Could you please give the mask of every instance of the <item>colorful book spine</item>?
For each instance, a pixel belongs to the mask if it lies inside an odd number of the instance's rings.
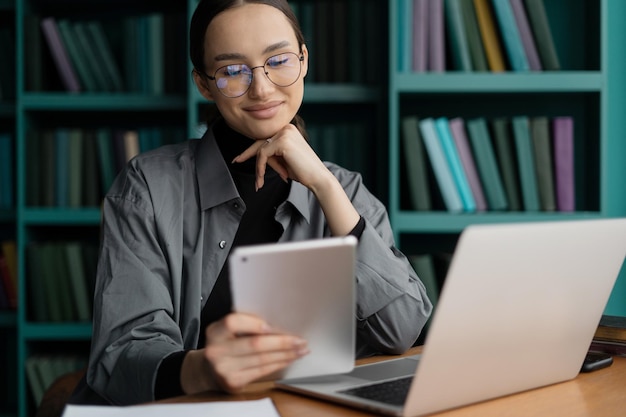
[[[574,122],[572,117],[566,116],[562,117],[557,117],[552,120],[552,131],[554,155],[554,167],[557,210],[565,212],[571,212],[575,210],[575,182],[574,159]]]
[[[520,179],[522,199],[525,211],[538,211],[540,207],[537,181],[535,167],[533,145],[531,137],[528,117],[524,116],[515,116],[512,120],[514,136],[518,160],[519,177]]]
[[[551,138],[548,118],[544,116],[534,117],[530,120],[531,132],[534,153],[537,182],[540,200],[540,206],[543,211],[552,211],[556,210],[556,205],[554,189],[553,163]]]
[[[541,71],[542,67],[535,42],[529,23],[527,15],[523,4],[523,0],[510,0],[510,3],[520,35],[523,47],[527,57],[530,70],[535,71]]]
[[[467,120],[467,127],[470,141],[477,165],[480,177],[485,191],[487,203],[490,210],[508,210],[508,202],[497,163],[486,121],[483,117]]]
[[[513,139],[510,127],[510,122],[508,118],[503,117],[499,117],[492,120],[492,126],[494,145],[506,193],[510,211],[521,211],[523,207],[520,194],[518,170]]]
[[[461,0],[462,11],[464,19],[467,39],[470,55],[472,62],[472,70],[483,72],[489,70],[482,40],[479,28],[475,9],[473,4],[473,0]]]
[[[507,55],[511,69],[518,72],[527,71],[530,69],[528,61],[522,42],[521,38],[509,0],[492,0],[492,4],[496,17]]]
[[[427,118],[419,121],[420,128],[425,147],[431,163],[436,180],[447,210],[451,212],[459,212],[463,211],[463,204],[445,155],[438,136],[435,121],[431,118]]]
[[[482,41],[484,46],[486,56],[489,68],[493,72],[501,72],[506,70],[505,60],[502,47],[498,33],[494,17],[488,0],[474,0],[474,6]]]
[[[446,42],[443,4],[443,0],[429,0],[429,30],[428,69],[432,72],[442,72],[446,70],[446,59],[445,48]]]
[[[428,49],[429,27],[428,23],[429,19],[428,10],[428,0],[413,0],[412,21],[412,70],[415,72],[424,72],[427,70],[428,62]]]
[[[453,68],[458,71],[472,71],[472,62],[469,48],[467,35],[461,2],[461,0],[444,0],[444,6],[445,24],[448,30],[450,50],[451,51]]]
[[[527,13],[542,64],[544,70],[549,70],[556,71],[561,69],[560,62],[552,35],[544,4],[544,0],[525,0],[525,4]]]
[[[476,204],[466,175],[456,146],[450,130],[448,119],[444,117],[440,117],[435,120],[435,127],[449,166],[459,193],[463,206],[465,212],[472,212],[476,211]]]
[[[486,211],[488,207],[481,182],[467,137],[464,120],[458,117],[449,120],[449,124],[452,135],[471,190],[474,198],[477,211]]]
[[[407,116],[402,119],[402,136],[403,142],[408,185],[413,209],[420,211],[427,211],[432,209],[432,205],[428,182],[428,175],[426,167],[426,158],[423,141],[420,133],[419,124],[419,120],[417,116]]]
[[[79,80],[69,59],[67,51],[61,39],[55,19],[52,17],[48,17],[41,20],[41,25],[44,36],[49,47],[54,61],[60,75],[63,83],[66,89],[71,92],[79,92],[81,88]]]

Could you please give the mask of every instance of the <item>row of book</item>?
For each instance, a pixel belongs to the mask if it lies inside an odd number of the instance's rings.
[[[3,240],[0,244],[0,310],[15,310],[17,307],[18,301],[17,287],[18,289],[17,268],[17,254],[15,241],[11,240]]]
[[[385,54],[384,39],[386,39],[384,25],[379,25],[386,4],[377,0],[335,0],[295,1],[288,2],[299,20],[309,54],[309,63],[307,80],[318,83],[345,83],[374,84],[379,83],[387,61],[379,59]]]
[[[87,364],[87,360],[86,356],[66,354],[35,354],[28,357],[25,362],[25,367],[27,382],[36,408],[40,405],[46,391],[60,376],[83,369]]]
[[[552,35],[543,0],[406,0],[412,3],[412,35],[406,46],[409,55],[406,59],[405,66],[415,72],[456,70],[457,71],[543,71],[560,69],[560,62]]]
[[[185,139],[184,129],[177,127],[156,127],[154,128],[122,129],[100,128],[96,129],[66,128],[32,130],[27,133],[27,152],[30,156],[27,162],[27,192],[26,201],[29,206],[62,207],[99,207],[105,194],[108,190],[117,174],[131,158],[138,154],[162,145],[179,142]]]
[[[29,297],[28,315],[31,320],[37,322],[87,322],[91,320],[92,314],[92,301],[98,250],[97,244],[79,241],[51,241],[49,242],[30,242],[26,248],[26,257],[28,284],[27,292]]]
[[[185,44],[185,15],[154,13],[147,15],[125,18],[114,22],[95,20],[72,20],[50,16],[42,18],[32,15],[25,17],[25,44],[29,46],[26,51],[26,86],[28,91],[52,90],[59,80],[49,80],[45,70],[50,60],[57,71],[63,89],[70,92],[132,92],[156,95],[181,93],[185,91],[186,54],[180,46]]]
[[[619,356],[626,356],[626,317],[621,316],[603,315],[596,330],[589,350],[593,351],[606,353]]]
[[[11,27],[5,26],[0,27],[0,57],[3,57],[0,60],[0,101],[11,100],[15,98],[15,45],[14,34]]]
[[[14,143],[12,134],[0,132],[0,209],[9,209],[13,208],[15,203],[14,178]]]
[[[500,117],[489,120],[483,117],[469,119],[440,117],[420,119],[416,116],[405,116],[402,120],[402,138],[404,159],[412,210],[427,211],[438,209],[434,201],[442,201],[444,210],[452,212],[508,211],[555,211],[570,212],[575,210],[574,133],[574,119],[569,116],[550,118],[544,116],[530,117],[522,115],[510,118]]]

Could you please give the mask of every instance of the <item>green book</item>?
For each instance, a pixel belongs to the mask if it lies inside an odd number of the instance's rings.
[[[72,64],[78,74],[81,84],[85,89],[86,91],[93,92],[99,89],[91,69],[86,61],[85,62],[86,57],[78,43],[78,40],[69,21],[65,19],[60,19],[57,23],[59,32],[63,43],[67,50]]]
[[[113,91],[113,86],[109,84],[108,80],[105,74],[104,66],[101,65],[95,54],[96,45],[92,43],[91,39],[87,31],[87,24],[84,22],[75,22],[73,25],[74,33],[77,40],[77,43],[91,72],[97,87],[97,91]]]
[[[78,128],[73,128],[68,131],[69,152],[68,159],[68,180],[69,184],[68,189],[68,205],[75,208],[83,206],[82,196],[84,177],[83,167],[84,163],[84,154],[83,150],[84,140],[82,130]]]
[[[547,117],[535,117],[530,119],[531,133],[534,154],[537,183],[539,195],[540,206],[543,211],[556,211],[556,203],[554,183],[554,173],[553,160],[549,122]]]
[[[495,149],[509,205],[509,210],[514,211],[521,211],[523,207],[521,201],[518,170],[513,139],[509,119],[502,117],[491,120]]]
[[[55,206],[56,188],[56,173],[57,161],[55,149],[55,131],[51,129],[45,129],[39,132],[39,139],[40,161],[30,161],[30,163],[39,163],[39,184],[38,188],[40,192],[39,202],[41,206],[50,207]]]
[[[521,187],[521,192],[523,204],[525,211],[538,211],[540,207],[538,189],[535,166],[533,145],[530,132],[529,119],[525,116],[517,116],[512,119],[515,147],[517,152],[519,175]]]
[[[96,131],[89,129],[83,131],[83,160],[81,177],[83,177],[82,184],[81,197],[82,205],[88,207],[99,207],[101,203],[102,197],[100,174],[99,167],[97,142]]]
[[[473,70],[484,72],[489,71],[487,60],[479,27],[476,12],[473,4],[473,0],[460,0],[461,4],[461,8],[464,20],[466,37]]]
[[[529,22],[533,33],[543,69],[548,70],[557,71],[561,69],[560,63],[552,35],[544,4],[544,0],[525,0],[525,4]]]
[[[91,41],[95,47],[94,50],[96,59],[99,65],[103,67],[105,76],[107,80],[107,84],[112,86],[112,90],[120,92],[124,90],[123,80],[119,66],[116,60],[101,23],[98,21],[91,21],[86,24],[86,29]]]
[[[165,91],[165,75],[164,46],[165,42],[164,35],[164,18],[163,14],[157,13],[153,13],[148,16],[146,21],[147,29],[148,66],[151,75],[150,78],[149,93],[156,95],[163,95]]]
[[[106,193],[112,184],[114,180],[116,173],[115,159],[113,153],[113,138],[110,130],[103,128],[101,128],[96,131],[96,138],[98,150],[98,158],[100,171],[101,185],[103,193]]]
[[[446,34],[448,38],[452,57],[453,68],[458,71],[472,71],[473,68],[472,63],[465,24],[465,20],[462,9],[461,0],[444,0],[444,8],[445,22],[447,29]]]
[[[65,259],[67,266],[73,303],[76,307],[76,317],[78,321],[88,322],[91,318],[91,305],[88,287],[86,281],[81,244],[77,242],[68,242],[63,247],[65,254]]]
[[[492,143],[491,136],[488,129],[486,119],[479,117],[467,121],[467,128],[472,149],[487,201],[487,204],[490,210],[508,210],[508,202]]]

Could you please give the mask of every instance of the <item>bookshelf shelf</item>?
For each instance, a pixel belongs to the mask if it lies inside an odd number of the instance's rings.
[[[25,225],[99,225],[101,217],[101,213],[99,208],[79,208],[75,209],[55,208],[24,208],[22,215],[22,220]]]
[[[25,110],[64,110],[73,111],[78,110],[82,111],[99,110],[132,111],[132,110],[149,111],[158,111],[156,110],[169,111],[174,110],[185,111],[187,104],[185,97],[171,96],[158,96],[142,94],[135,94],[121,93],[117,94],[107,93],[74,94],[62,93],[24,93],[22,100],[22,105]]]
[[[89,340],[92,333],[92,327],[90,323],[65,323],[61,324],[51,323],[23,323],[21,327],[22,335],[23,338],[29,341],[63,340]]]
[[[605,75],[597,71],[580,72],[570,71],[551,73],[529,73],[519,74],[510,72],[494,74],[488,73],[459,73],[449,72],[441,74],[410,74],[402,73],[396,75],[392,82],[399,93],[422,93],[431,92],[444,93],[448,92],[457,93],[480,93],[531,92],[553,93],[558,92],[599,92],[605,84]]]

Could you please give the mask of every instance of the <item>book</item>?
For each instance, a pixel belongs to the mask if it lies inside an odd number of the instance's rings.
[[[68,56],[67,51],[61,39],[58,29],[56,21],[54,17],[48,17],[41,20],[41,26],[43,33],[64,86],[69,92],[78,92],[82,89],[77,75]]]
[[[450,129],[466,176],[474,199],[477,211],[485,211],[488,209],[482,185],[467,136],[464,119],[457,117],[449,120]]]
[[[31,242],[26,246],[25,255],[26,262],[27,292],[26,302],[29,315],[28,319],[37,322],[43,322],[50,320],[49,311],[48,300],[46,295],[47,291],[47,273],[43,255],[42,244]]]
[[[429,23],[428,4],[429,0],[413,0],[412,21],[412,47],[411,51],[412,61],[412,70],[415,72],[423,72],[427,71],[428,65],[428,53]]]
[[[487,125],[486,119],[482,117],[467,120],[467,124],[468,135],[487,201],[487,205],[490,210],[505,210],[509,207],[501,176],[497,163],[490,134]]]
[[[600,320],[598,327],[594,335],[594,340],[602,340],[626,343],[626,317],[610,315],[603,315]]]
[[[438,136],[435,121],[431,118],[427,118],[419,121],[420,128],[426,151],[431,163],[436,180],[447,210],[451,212],[458,212],[463,211],[463,204],[445,154]]]
[[[101,185],[103,193],[106,193],[112,184],[116,174],[116,160],[114,156],[113,145],[113,138],[109,129],[102,128],[96,129],[96,139],[98,150],[98,163],[100,171]]]
[[[489,4],[489,0],[473,0],[477,21],[483,44],[487,61],[490,71],[495,72],[501,72],[506,70],[505,61],[503,51],[492,10]]]
[[[14,163],[13,140],[11,135],[7,133],[0,133],[0,209],[8,209],[13,207],[15,203],[15,198],[14,185],[15,181],[14,168]]]
[[[57,23],[58,29],[61,39],[67,50],[69,58],[79,77],[80,82],[85,91],[93,92],[98,90],[98,86],[90,68],[85,60],[86,58],[83,53],[82,49],[78,44],[77,36],[70,22],[66,19],[60,19]]]
[[[446,42],[443,4],[443,0],[428,0],[429,8],[429,26],[428,49],[428,70],[432,72],[442,72],[446,70],[446,57],[445,48]]]
[[[472,64],[472,70],[483,72],[489,70],[478,23],[476,12],[473,4],[473,0],[461,0],[462,12],[464,19],[468,46]]]
[[[124,152],[125,156],[125,162],[127,162],[139,154],[140,150],[139,145],[139,141],[138,132],[135,130],[128,130],[123,133]]]
[[[83,134],[82,158],[83,160],[81,176],[84,178],[81,182],[81,204],[86,207],[100,207],[102,198],[101,182],[98,157],[98,153],[96,132],[92,129],[84,129]]]
[[[541,210],[546,211],[552,211],[556,210],[556,205],[554,189],[553,163],[551,138],[548,118],[543,116],[538,117],[534,117],[530,119],[531,133],[532,138],[536,173],[540,205]]]
[[[574,135],[573,130],[574,121],[572,117],[566,116],[561,117],[557,117],[552,120],[552,128],[554,167],[554,176],[557,210],[564,212],[570,212],[575,210],[575,180],[574,157]]]
[[[109,83],[106,77],[104,67],[98,60],[96,56],[96,47],[91,40],[87,30],[87,23],[82,21],[77,21],[72,24],[77,44],[95,82],[97,91],[110,91],[114,89]]]
[[[493,119],[491,122],[496,155],[509,205],[509,211],[520,211],[523,209],[521,200],[517,162],[511,128],[509,118],[499,117]]]
[[[77,242],[68,242],[63,247],[66,261],[68,268],[68,275],[69,279],[73,304],[76,306],[76,319],[79,321],[89,321],[91,318],[91,304],[90,297],[85,275],[85,268],[83,260],[81,244]]]
[[[147,16],[147,27],[148,33],[147,44],[148,62],[150,77],[150,84],[147,89],[151,94],[158,95],[163,95],[165,91],[165,75],[164,46],[165,42],[164,35],[164,15],[161,13],[152,13]]]
[[[447,117],[440,117],[435,120],[435,126],[437,130],[437,134],[441,143],[447,161],[449,165],[463,205],[464,211],[473,213],[476,209],[476,204],[467,178],[454,140],[451,133]]]
[[[492,0],[492,5],[503,42],[510,68],[516,72],[527,71],[530,69],[528,61],[522,42],[521,38],[509,0]]]
[[[535,166],[533,145],[530,132],[529,120],[527,116],[516,116],[512,118],[514,142],[517,153],[517,158],[523,206],[525,211],[539,211],[540,206]]]
[[[37,188],[40,192],[39,205],[48,207],[52,207],[56,205],[56,198],[57,168],[58,162],[56,150],[55,135],[55,130],[51,129],[45,129],[40,132],[39,150],[40,150],[38,171],[39,175]]]
[[[519,32],[524,50],[527,58],[530,70],[535,71],[541,71],[542,67],[533,35],[531,30],[526,12],[523,4],[523,0],[510,0],[511,6]]]
[[[82,206],[83,201],[82,196],[83,186],[83,182],[85,179],[83,165],[84,167],[84,154],[83,149],[84,141],[82,129],[76,128],[72,128],[68,130],[68,143],[69,147],[68,154],[68,166],[67,170],[68,174],[68,188],[67,203],[69,207],[74,207],[74,208]]]
[[[97,62],[104,68],[105,75],[109,85],[112,86],[112,90],[119,92],[124,90],[123,80],[119,66],[116,60],[101,23],[98,21],[91,21],[87,23],[86,28],[87,34],[89,35],[93,45],[95,46],[94,51],[96,55]]]
[[[544,70],[557,71],[561,69],[560,61],[557,53],[550,27],[543,0],[524,0],[529,21],[541,61]]]
[[[469,45],[467,39],[467,35],[461,0],[444,0],[444,5],[445,25],[448,30],[448,34],[447,38],[449,42],[449,49],[451,53],[452,61],[452,66],[455,70],[462,71],[472,71],[472,61],[470,55]]]
[[[56,169],[55,174],[55,206],[60,207],[67,207],[69,204],[69,190],[70,174],[69,170],[70,160],[70,136],[69,129],[64,128],[60,128],[55,130],[54,138],[55,142],[55,157],[56,161],[55,166]]]
[[[409,187],[409,194],[411,198],[412,208],[419,211],[427,211],[432,209],[432,205],[428,182],[428,176],[424,146],[419,127],[419,120],[417,116],[407,116],[402,119],[402,137],[403,151],[407,175],[407,183]]]

